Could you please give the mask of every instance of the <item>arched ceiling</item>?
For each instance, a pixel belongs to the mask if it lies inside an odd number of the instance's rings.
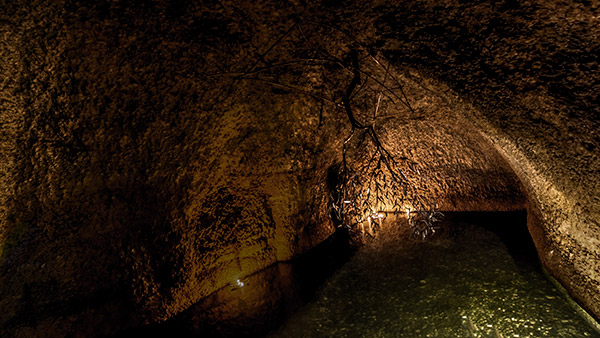
[[[363,122],[377,110],[376,129],[392,154],[414,165],[410,178],[422,194],[446,210],[510,210],[528,208],[529,226],[544,264],[590,312],[600,315],[600,204],[598,76],[598,5],[595,1],[563,3],[545,1],[472,3],[445,1],[311,3],[291,2],[283,8],[279,2],[187,1],[179,6],[160,1],[117,2],[76,5],[68,1],[4,3],[0,30],[2,137],[0,168],[0,280],[1,332],[12,335],[55,330],[111,334],[124,327],[165,320],[238,277],[290,258],[321,242],[334,230],[329,211],[328,169],[340,161],[343,142],[351,128],[343,103],[358,68],[363,78],[349,104]],[[359,67],[352,64],[351,51],[359,52]],[[33,313],[38,324],[28,328],[28,313]]]

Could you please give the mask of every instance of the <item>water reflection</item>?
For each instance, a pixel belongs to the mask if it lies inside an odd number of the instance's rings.
[[[581,318],[560,293],[545,277],[536,260],[532,245],[525,229],[524,215],[509,214],[504,218],[495,216],[489,220],[479,215],[473,218],[451,217],[451,228],[441,237],[430,242],[404,243],[391,236],[386,236],[360,250],[320,288],[314,300],[301,309],[269,337],[532,337],[600,337],[598,333]]]
[[[132,337],[136,336],[161,337],[262,337],[270,330],[279,325],[302,305],[314,298],[318,289],[335,271],[351,257],[355,249],[350,246],[348,235],[341,232],[336,234],[298,258],[291,261],[275,264],[255,274],[235,279],[226,287],[222,288],[166,322],[128,330],[118,334],[117,337]]]
[[[377,238],[355,252],[347,245],[348,238],[339,233],[295,261],[276,264],[254,275],[241,277],[167,322],[125,332],[120,336],[185,337],[263,337],[268,334],[270,338],[319,337],[537,337],[600,337],[599,333],[584,320],[544,275],[538,263],[534,247],[526,228],[525,212],[512,213],[448,213],[438,237],[426,242],[411,241],[402,217],[400,228],[388,218]]]

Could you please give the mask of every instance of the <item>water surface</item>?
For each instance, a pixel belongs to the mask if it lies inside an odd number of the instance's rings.
[[[269,337],[516,337],[600,337],[599,333],[586,321],[544,275],[537,261],[523,218],[453,220],[451,229],[439,238],[423,242],[409,243],[390,236],[385,236],[358,251],[353,257],[325,281],[312,300],[293,315]]]

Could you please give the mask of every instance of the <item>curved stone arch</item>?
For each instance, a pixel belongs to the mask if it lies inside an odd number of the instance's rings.
[[[527,220],[529,231],[536,246],[541,263],[566,289],[575,300],[595,317],[599,317],[600,281],[599,277],[600,245],[598,215],[595,211],[593,190],[597,183],[591,178],[590,194],[582,195],[570,186],[576,177],[577,171],[572,172],[573,176],[560,176],[560,173],[544,170],[545,164],[528,156],[534,147],[544,148],[543,138],[532,142],[526,138],[526,132],[534,133],[535,129],[524,129],[520,135],[511,130],[506,131],[494,124],[493,112],[482,112],[482,108],[461,99],[437,80],[422,81],[434,85],[427,89],[432,92],[438,92],[450,106],[454,107],[471,128],[477,133],[506,169],[518,180],[519,190],[522,194],[522,207],[527,210]],[[548,109],[555,105],[554,109],[561,109],[559,105],[546,96],[546,104],[540,104],[537,109]],[[572,156],[573,149],[562,148],[554,151],[564,152],[567,158]],[[557,166],[569,167],[571,164],[560,161]],[[525,118],[519,122],[526,125],[530,122]],[[578,170],[588,171],[592,168],[583,168]],[[533,109],[529,106],[521,109]],[[536,100],[544,100],[543,96]],[[513,114],[520,114],[518,110]]]
[[[347,123],[340,111],[326,111],[321,119],[318,105],[285,89],[246,82],[233,96],[214,88],[231,83],[206,76],[222,70],[209,68],[222,60],[226,66],[248,59],[248,49],[267,46],[289,28],[290,12],[273,10],[279,2],[211,9],[189,2],[188,11],[179,11],[159,2],[146,2],[140,7],[120,3],[80,6],[59,2],[46,6],[32,0],[28,5],[6,3],[2,41],[3,95],[3,158],[0,164],[2,252],[0,333],[30,335],[53,328],[99,334],[168,318],[218,289],[275,262],[287,260],[322,241],[334,230],[327,212],[326,169],[337,160]],[[315,4],[316,18],[345,17],[344,24],[357,29],[399,68],[409,64],[420,71],[403,71],[407,92],[419,115],[400,115],[386,123],[399,152],[409,148],[425,170],[431,197],[447,210],[503,210],[528,206],[530,230],[545,265],[588,310],[600,317],[599,223],[600,217],[600,127],[598,119],[598,45],[597,4],[588,1],[556,4],[548,1],[477,3],[450,0],[407,2],[368,2]],[[251,249],[246,260],[238,258],[229,233],[221,237],[218,229],[239,229],[245,223],[231,215],[245,215],[267,229],[268,237],[248,227],[240,240]],[[240,197],[231,207],[246,209],[224,211],[220,218],[202,210],[213,192],[225,200]],[[227,237],[223,246],[205,254],[202,239]],[[349,47],[335,33],[324,40],[341,55]],[[208,236],[199,219],[213,221],[216,237]],[[247,44],[253,20],[259,23],[252,46]],[[211,53],[207,46],[222,46],[221,53]],[[411,140],[420,137],[423,143],[410,149]],[[31,328],[28,315],[40,321]]]

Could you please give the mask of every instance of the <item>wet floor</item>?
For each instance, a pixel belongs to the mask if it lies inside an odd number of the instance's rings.
[[[539,266],[522,217],[503,220],[479,218],[453,221],[452,229],[439,238],[430,241],[405,244],[392,236],[387,236],[361,249],[322,284],[310,302],[300,308],[279,328],[268,337],[541,337],[600,337],[600,333],[587,322],[545,276]]]

